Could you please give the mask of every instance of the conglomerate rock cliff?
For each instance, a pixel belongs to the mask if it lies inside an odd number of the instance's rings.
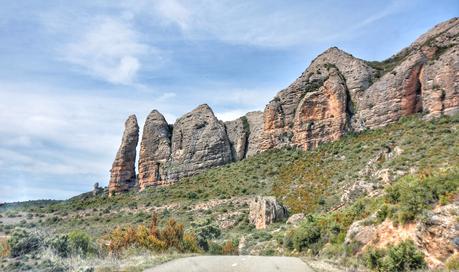
[[[168,166],[167,179],[173,181],[185,176],[189,176],[197,173],[201,170],[226,164],[232,161],[232,154],[228,136],[226,132],[224,124],[216,118],[209,105],[204,104],[199,106],[191,112],[181,117],[175,122],[172,137],[172,147],[170,159]]]
[[[148,186],[154,185],[165,179],[166,175],[165,165],[170,156],[171,150],[171,142],[172,130],[163,115],[156,110],[153,110],[148,116],[144,125],[140,149],[138,168],[139,173],[138,176],[140,189],[142,189]]]
[[[109,191],[110,195],[119,192],[126,191],[135,186],[136,182],[135,165],[136,155],[136,151],[139,135],[139,128],[135,114],[128,117],[125,123],[125,129],[123,135],[121,144],[117,153],[111,169],[111,176],[109,184]]]
[[[392,57],[382,62],[370,62],[359,59],[335,47],[330,48],[316,58],[297,80],[276,95],[266,106],[264,112],[251,112],[233,121],[223,123],[217,119],[208,105],[202,105],[177,120],[172,128],[158,111],[153,111],[147,119],[142,137],[139,162],[139,188],[175,181],[183,177],[193,175],[209,168],[240,160],[271,148],[296,147],[306,150],[314,148],[323,143],[336,140],[347,133],[380,127],[396,121],[406,115],[419,114],[427,118],[459,112],[459,18],[454,18],[436,26],[418,38],[415,42]],[[133,164],[135,157],[134,141],[125,144],[131,148],[129,154],[121,151],[126,140],[124,134],[122,147],[118,153],[113,166],[110,184],[111,191],[121,191],[131,187],[135,177]]]

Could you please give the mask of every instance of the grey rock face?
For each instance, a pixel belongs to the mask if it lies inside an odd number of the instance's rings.
[[[248,123],[249,129],[249,135],[246,150],[246,157],[249,157],[262,151],[260,146],[262,141],[263,133],[263,112],[259,111],[253,111],[255,112],[250,112],[245,115],[245,117]]]
[[[228,121],[224,123],[226,128],[226,131],[231,147],[233,161],[239,161],[245,158],[248,139],[250,132],[249,125],[245,117],[241,117],[232,121]]]
[[[288,218],[288,212],[286,208],[276,201],[276,197],[267,197],[257,196],[249,205],[249,219],[250,223],[254,224],[257,229],[265,229],[267,225],[272,223],[278,221]]]
[[[139,165],[138,169],[139,173],[139,185],[141,190],[148,186],[154,185],[161,181],[165,180],[166,176],[165,166],[167,161],[168,161],[171,153],[171,139],[172,133],[171,129],[163,115],[156,110],[153,110],[148,116],[144,126],[140,148]]]
[[[459,32],[459,19],[455,18],[437,26],[416,40],[411,46],[406,48],[389,60],[396,64],[393,69],[384,75],[370,87],[366,91],[358,105],[358,111],[355,117],[356,123],[360,124],[361,129],[368,129],[384,126],[399,119],[403,116],[418,113],[436,116],[443,114],[452,114],[458,111],[459,105],[459,90],[457,83],[459,79],[457,74],[459,70],[458,56]]]
[[[111,169],[111,177],[109,183],[109,194],[112,195],[118,192],[127,191],[136,184],[135,162],[136,158],[136,151],[139,135],[139,128],[135,114],[128,117],[125,123],[125,129],[123,135],[121,144],[117,153]]]
[[[172,140],[172,148],[171,159],[168,165],[168,171],[167,180],[174,181],[182,177],[193,175],[205,169],[226,164],[232,161],[232,154],[228,137],[223,123],[218,120],[208,105],[204,104],[199,106],[191,112],[178,119],[174,125]]]

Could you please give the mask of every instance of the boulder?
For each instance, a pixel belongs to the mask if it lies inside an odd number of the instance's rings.
[[[293,214],[293,215],[289,217],[286,223],[289,224],[295,225],[302,221],[305,217],[304,213],[296,213],[298,214]]]
[[[267,197],[257,196],[249,205],[249,219],[250,223],[255,225],[256,229],[265,229],[267,225],[268,225],[274,222],[280,221],[288,217],[288,210],[278,202],[277,202],[275,197]]]
[[[128,117],[125,123],[125,128],[122,139],[121,144],[117,153],[111,169],[111,177],[109,183],[109,194],[112,195],[119,192],[126,191],[135,186],[136,182],[135,164],[136,156],[136,151],[139,135],[139,128],[135,114]]]
[[[145,122],[141,141],[138,167],[139,175],[139,185],[141,190],[148,186],[154,185],[166,179],[166,171],[165,166],[171,154],[171,142],[172,130],[163,115],[156,110],[153,110],[148,116]]]

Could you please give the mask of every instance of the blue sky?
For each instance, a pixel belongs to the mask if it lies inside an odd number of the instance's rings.
[[[151,109],[159,109],[171,124],[180,116],[202,103],[208,103],[220,119],[231,120],[251,110],[261,110],[274,95],[301,74],[315,56],[332,46],[337,46],[357,57],[369,60],[385,59],[411,43],[418,36],[440,22],[459,15],[459,4],[458,0],[370,1],[318,1],[170,0],[106,1],[97,0],[65,1],[15,1],[1,0],[0,21],[0,176],[0,202],[34,199],[64,199],[89,190],[95,181],[107,186],[110,167],[120,141],[125,117],[135,112],[141,124]]]

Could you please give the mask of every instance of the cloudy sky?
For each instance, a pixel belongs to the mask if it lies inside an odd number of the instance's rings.
[[[457,0],[372,1],[290,0],[281,1],[211,0],[162,0],[112,1],[92,0],[68,1],[0,0],[0,202],[36,199],[63,199],[90,190],[95,181],[107,186],[111,164],[119,144],[125,118],[134,112],[141,123],[152,109],[158,109],[172,123],[180,116],[202,103],[208,103],[220,119],[227,120],[233,119],[251,110],[261,110],[274,95],[300,75],[314,57],[331,46],[336,46],[360,58],[371,60],[383,60],[408,45],[419,35],[438,23],[458,15],[459,4]]]

